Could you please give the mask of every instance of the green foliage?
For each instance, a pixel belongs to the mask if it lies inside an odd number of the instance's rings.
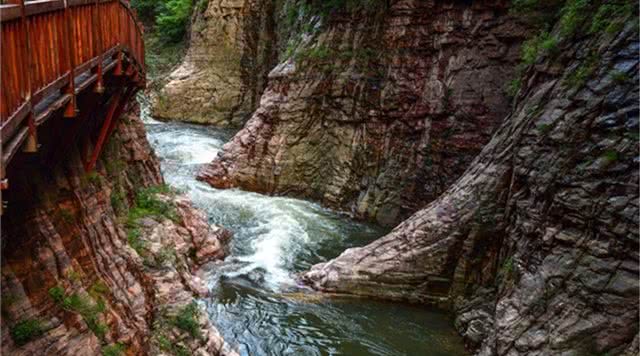
[[[506,259],[502,267],[502,272],[503,272],[505,276],[510,276],[513,271],[514,268],[513,263],[513,259],[514,258],[510,257]]]
[[[140,230],[135,227],[127,227],[127,239],[128,243],[140,256],[144,256],[146,246],[145,242],[140,238]]]
[[[102,347],[102,356],[121,356],[125,354],[125,347],[123,344],[119,343],[114,343],[116,344],[110,344],[106,346]]]
[[[147,24],[155,22],[156,17],[164,8],[165,0],[131,0],[131,5],[133,9],[135,9],[140,19]]]
[[[168,352],[174,355],[179,356],[190,356],[191,352],[188,349],[181,345],[172,343],[166,336],[160,334],[155,337],[159,348],[163,351]]]
[[[518,77],[510,81],[507,87],[507,93],[511,98],[515,98],[519,91],[522,85],[522,81],[520,77],[520,75],[518,75]]]
[[[602,157],[604,159],[609,163],[613,163],[619,160],[619,153],[615,150],[606,150],[608,151],[603,152]]]
[[[199,13],[203,13],[207,9],[208,5],[208,0],[198,0],[196,4],[196,9]]]
[[[586,82],[588,78],[592,75],[596,68],[599,61],[599,57],[594,53],[591,53],[571,74],[567,78],[565,82],[570,88],[579,88],[583,86]]]
[[[50,289],[49,294],[56,303],[66,310],[80,314],[90,330],[100,339],[103,340],[108,330],[107,326],[99,320],[99,315],[107,309],[103,299],[99,297],[95,304],[91,302],[90,298],[75,293],[67,296],[65,291],[61,286],[57,286]]]
[[[65,295],[65,291],[63,287],[59,286],[54,286],[56,287],[50,288],[48,292],[51,298],[57,303],[62,303]]]
[[[134,206],[130,209],[127,221],[127,226],[132,227],[137,227],[136,221],[141,218],[146,217],[165,217],[171,220],[178,222],[179,218],[173,206],[169,203],[159,199],[156,194],[172,194],[174,193],[168,185],[162,185],[158,186],[141,189],[137,192]]]
[[[102,280],[97,281],[91,285],[88,291],[89,295],[96,299],[97,299],[99,303],[101,301],[101,297],[108,293],[109,293],[110,289],[109,288]]]
[[[41,322],[35,319],[27,319],[19,322],[10,328],[10,333],[12,338],[16,345],[21,346],[38,337],[44,333],[44,329]]]
[[[534,64],[538,59],[542,55],[554,54],[557,53],[557,49],[558,39],[544,30],[543,32],[525,42],[522,48],[522,62],[528,66]]]
[[[615,70],[611,72],[611,76],[614,82],[618,84],[623,84],[630,81],[631,79],[628,74],[620,71]]]
[[[197,319],[198,319],[199,311],[197,304],[193,302],[178,311],[178,313],[173,320],[173,324],[177,327],[189,333],[192,337],[196,338],[200,338],[202,337]]]
[[[584,23],[586,19],[590,14],[589,9],[591,1],[587,0],[567,0],[562,9],[562,16],[560,19],[560,32],[562,36],[567,37],[573,36],[576,32]]]
[[[66,273],[66,276],[70,281],[75,282],[81,281],[82,277],[82,275],[81,273],[76,271],[72,268],[69,268]]]
[[[95,171],[92,171],[86,174],[86,180],[92,184],[100,184],[101,180],[101,175],[99,174]]]
[[[637,14],[637,3],[634,1],[625,0],[623,1],[612,1],[602,4],[598,9],[592,21],[589,31],[591,33],[599,33],[603,31],[608,34],[613,34],[620,31],[624,24],[626,18],[633,14]]]
[[[111,193],[110,199],[111,205],[114,210],[116,214],[120,214],[124,212],[126,208],[125,198],[126,198],[124,193],[119,189],[114,189]]]
[[[174,42],[178,42],[184,39],[190,19],[192,4],[191,0],[167,0],[156,18],[156,28],[161,38],[167,41]]]
[[[550,132],[552,128],[552,125],[548,124],[539,124],[537,127],[538,130],[540,134],[546,134]]]

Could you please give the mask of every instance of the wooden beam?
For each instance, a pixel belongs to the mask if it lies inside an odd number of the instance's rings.
[[[92,155],[89,161],[85,162],[85,171],[88,172],[94,168],[100,153],[108,132],[110,126],[117,108],[121,105],[120,102],[122,95],[122,89],[118,89],[118,90],[111,99],[109,103],[108,111],[105,119],[102,125],[98,139],[92,153]]]

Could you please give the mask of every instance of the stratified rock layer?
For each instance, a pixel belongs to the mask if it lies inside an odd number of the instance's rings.
[[[152,113],[156,118],[211,124],[222,126],[241,126],[256,108],[260,96],[266,84],[266,74],[275,65],[276,57],[274,21],[274,0],[205,0],[206,8],[200,9],[202,1],[197,4],[190,32],[190,42],[187,54],[183,62],[169,77],[168,82],[154,97],[152,104]]]
[[[509,16],[504,1],[463,2],[399,0],[390,2],[390,8],[328,15],[323,26],[317,24],[319,18],[312,18],[313,34],[304,34],[290,40],[293,55],[270,72],[268,86],[253,117],[224,149],[222,155],[201,172],[199,178],[217,187],[236,187],[271,194],[283,194],[313,199],[333,208],[350,211],[356,216],[391,225],[408,216],[439,195],[470,164],[509,109],[509,101],[505,92],[506,81],[512,77],[525,31],[515,18]]]
[[[158,320],[177,314],[193,301],[195,296],[208,290],[194,274],[200,265],[224,257],[223,243],[231,236],[223,229],[209,226],[206,217],[182,197],[160,196],[176,212],[174,221],[157,216],[129,222],[141,226],[134,231],[129,227],[125,230],[123,223],[136,195],[141,189],[163,184],[158,162],[146,139],[143,124],[134,112],[121,121],[94,173],[85,173],[76,143],[66,142],[55,150],[65,152],[63,160],[42,160],[24,155],[16,158],[7,174],[12,185],[2,196],[10,203],[2,218],[2,355],[100,355],[104,347],[119,349],[129,355],[161,354],[167,350],[158,351]],[[222,338],[202,312],[196,319],[201,338],[188,337],[184,331],[170,325],[165,338],[174,347],[180,347],[194,354],[218,355],[230,353],[224,351]],[[80,123],[56,117],[49,121],[40,139],[47,140],[46,133],[58,133],[63,125]],[[137,252],[131,246],[145,246]],[[48,152],[39,152],[39,156],[46,157]]]
[[[479,348],[480,355],[565,355],[638,354],[639,241],[638,74],[638,31],[635,23],[612,35],[580,36],[580,40],[564,43],[554,60],[540,61],[527,72],[517,105],[464,175],[440,197],[402,223],[386,236],[365,247],[349,249],[335,259],[315,266],[301,278],[314,288],[323,291],[449,304],[457,315],[456,326],[470,344]]]

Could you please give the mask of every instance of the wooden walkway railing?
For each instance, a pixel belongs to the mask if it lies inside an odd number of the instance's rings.
[[[16,0],[19,2],[0,5],[1,37],[0,52],[0,140],[3,148],[0,169],[0,181],[5,177],[5,169],[12,157],[20,147],[27,152],[36,150],[36,128],[57,109],[64,110],[64,117],[76,117],[76,95],[88,88],[99,94],[103,92],[103,75],[112,69],[115,75],[127,75],[130,83],[138,88],[144,86],[144,46],[141,27],[128,3],[121,0],[44,0],[32,1]]]

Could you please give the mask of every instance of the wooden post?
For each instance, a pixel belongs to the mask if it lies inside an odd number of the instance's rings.
[[[123,59],[123,52],[121,51],[120,50],[117,54],[117,63],[113,73],[114,76],[121,76],[123,73],[122,65]]]
[[[70,99],[65,108],[63,116],[66,118],[72,118],[77,116],[77,110],[75,90],[75,75],[76,59],[75,42],[74,40],[75,36],[74,25],[73,25],[70,11],[68,1],[65,1],[64,15],[66,24],[66,47],[69,69],[69,77],[68,84],[63,88],[63,92],[71,96]]]
[[[92,153],[92,155],[89,161],[85,163],[85,171],[88,172],[94,168],[100,153],[105,140],[113,118],[116,113],[116,108],[120,105],[120,101],[122,94],[122,89],[119,89],[114,96],[110,101],[108,111],[104,121],[102,125],[98,139]]]
[[[25,0],[19,0],[21,15],[21,29],[24,35],[24,43],[21,47],[23,60],[26,61],[26,69],[27,73],[23,73],[23,77],[26,81],[26,98],[29,112],[28,113],[27,121],[29,126],[29,131],[26,143],[22,151],[32,153],[37,151],[37,131],[34,120],[35,116],[33,112],[33,106],[31,102],[32,88],[32,68],[33,62],[31,58],[30,38],[26,15]]]
[[[93,22],[92,27],[95,53],[98,58],[98,62],[97,66],[95,70],[97,77],[96,83],[94,87],[94,92],[100,94],[104,93],[105,89],[103,83],[102,62],[102,57],[103,45],[102,36],[101,17],[99,11],[99,0],[95,0],[92,10],[92,16]]]

